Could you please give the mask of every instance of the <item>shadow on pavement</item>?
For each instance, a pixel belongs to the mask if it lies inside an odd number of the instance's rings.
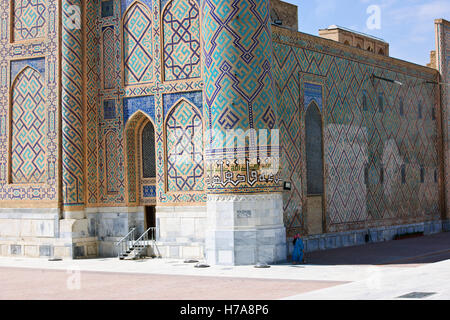
[[[348,247],[322,251],[313,252],[305,254],[307,265],[396,265],[432,263],[450,259],[450,231],[442,233],[414,238],[375,243],[370,243],[362,246]]]

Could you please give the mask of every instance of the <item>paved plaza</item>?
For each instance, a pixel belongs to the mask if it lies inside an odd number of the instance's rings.
[[[400,297],[414,292],[413,297],[423,293],[423,299],[450,299],[450,232],[428,236],[311,253],[306,255],[307,260],[305,265],[280,264],[264,269],[259,269],[252,266],[212,266],[208,268],[196,268],[191,264],[175,259],[150,259],[122,261],[115,258],[53,261],[46,259],[0,258],[0,299],[121,299],[204,300],[282,300],[335,299],[405,299]]]

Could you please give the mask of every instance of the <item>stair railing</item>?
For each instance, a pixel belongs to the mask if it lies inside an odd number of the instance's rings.
[[[132,247],[134,243],[133,243],[136,237],[136,227],[135,227],[131,229],[131,230],[128,234],[118,241],[116,245],[118,248],[118,254],[119,258],[131,247]]]
[[[151,227],[142,234],[134,243],[135,256],[139,256],[143,250],[149,246],[150,242],[154,243],[155,239],[156,229],[155,227]]]

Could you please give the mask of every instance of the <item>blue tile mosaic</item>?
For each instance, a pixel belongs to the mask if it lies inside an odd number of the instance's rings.
[[[122,18],[125,12],[129,7],[129,6],[135,2],[135,0],[121,0],[121,10]],[[140,2],[146,5],[151,12],[152,10],[152,0],[140,0]]]
[[[172,0],[161,0],[161,10],[165,7],[167,3],[171,1]],[[200,8],[200,2],[201,1],[197,0],[196,1]]]
[[[304,88],[304,106],[305,110],[306,110],[311,102],[314,101],[316,102],[321,112],[322,112],[322,86],[317,84],[305,83]]]
[[[45,58],[35,58],[33,59],[15,60],[11,61],[10,75],[11,83],[12,83],[19,72],[23,70],[24,68],[28,66],[33,68],[39,72],[43,77],[45,74]]]
[[[202,93],[201,91],[197,91],[195,92],[180,93],[172,94],[167,94],[163,96],[164,113],[165,117],[173,106],[177,102],[182,98],[184,98],[198,108],[200,112],[201,115],[202,113]]]
[[[143,186],[143,197],[145,198],[149,198],[156,197],[156,186]]]
[[[123,107],[124,123],[126,123],[131,116],[137,111],[139,110],[145,113],[155,122],[155,103],[154,96],[141,96],[143,97],[129,98],[125,98],[123,101]]]

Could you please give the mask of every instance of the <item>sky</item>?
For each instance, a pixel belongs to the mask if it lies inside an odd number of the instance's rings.
[[[440,18],[450,20],[450,0],[283,0],[298,6],[299,24],[299,31],[318,36],[318,30],[326,28],[331,25],[338,25],[383,39],[390,44],[390,56],[425,66],[430,60],[430,51],[435,49],[435,41],[434,20]]]

